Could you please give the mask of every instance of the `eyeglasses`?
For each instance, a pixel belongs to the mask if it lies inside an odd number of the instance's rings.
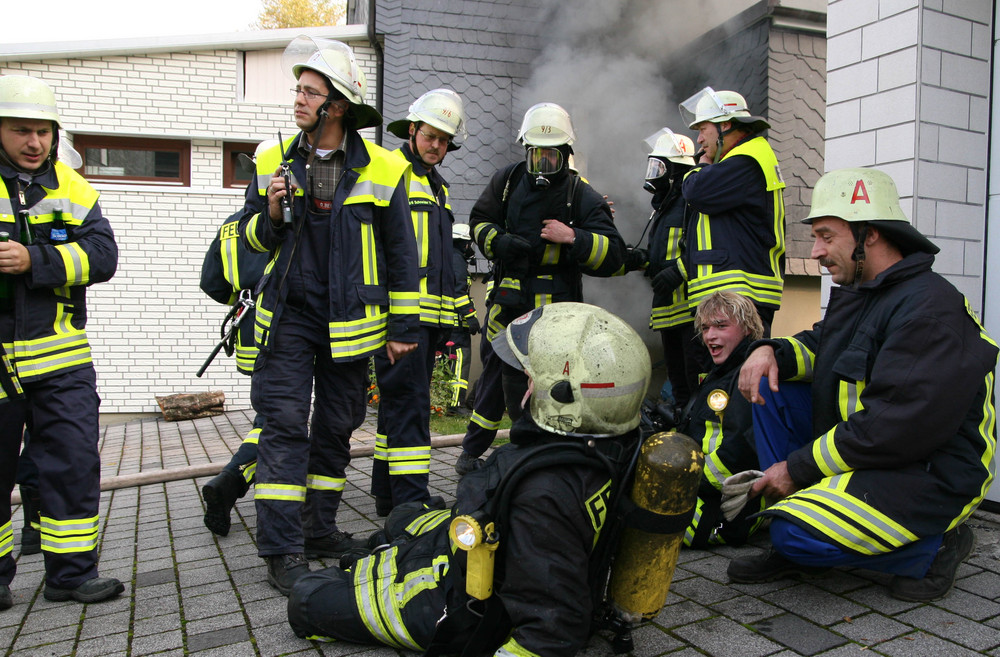
[[[305,97],[307,101],[313,101],[320,98],[325,98],[327,94],[301,88],[294,88],[289,89],[296,98],[300,93]]]
[[[446,146],[450,144],[452,140],[452,137],[447,135],[433,136],[424,131],[421,129],[417,131],[432,145],[439,143]]]

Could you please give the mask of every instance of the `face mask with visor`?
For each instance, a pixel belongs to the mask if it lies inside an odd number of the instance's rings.
[[[558,148],[552,147],[528,147],[526,157],[527,170],[532,175],[551,175],[559,172],[563,167],[563,154]]]

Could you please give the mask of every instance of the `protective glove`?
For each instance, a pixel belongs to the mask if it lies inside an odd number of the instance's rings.
[[[509,233],[496,236],[492,241],[491,246],[492,250],[496,257],[502,260],[510,260],[529,255],[531,248],[531,243],[526,239],[518,235]]]
[[[481,326],[479,321],[475,313],[470,313],[465,319],[470,335],[475,335],[481,332]]]
[[[737,517],[750,499],[750,494],[753,483],[765,474],[759,470],[748,470],[729,476],[723,481],[721,491],[721,510],[725,519],[730,522]]]
[[[625,260],[624,269],[626,273],[643,269],[648,261],[648,250],[636,247],[627,249]]]
[[[657,295],[662,296],[666,296],[670,294],[680,286],[683,282],[684,278],[678,267],[676,260],[672,260],[665,265],[663,269],[654,276],[652,280],[652,286]]]

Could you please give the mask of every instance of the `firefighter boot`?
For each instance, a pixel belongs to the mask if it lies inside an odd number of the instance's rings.
[[[24,525],[21,532],[21,555],[33,555],[41,552],[40,530],[38,529],[40,521],[40,494],[37,488],[23,485],[19,487],[22,501],[22,508],[24,516]]]
[[[240,475],[229,470],[222,470],[219,474],[203,487],[203,495],[206,506],[204,520],[206,527],[219,536],[228,536],[231,522],[230,515],[237,499],[243,496],[248,488],[248,484]]]

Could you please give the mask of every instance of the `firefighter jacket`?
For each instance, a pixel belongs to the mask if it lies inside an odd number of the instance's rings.
[[[756,305],[776,309],[780,306],[783,284],[785,241],[784,209],[782,191],[785,187],[775,154],[766,140],[758,135],[737,143],[717,164],[696,167],[686,175],[682,187],[684,198],[694,211],[685,234],[686,250],[682,270],[688,282],[688,294],[693,306],[716,290],[726,289],[750,298]]]
[[[455,300],[455,310],[458,323],[451,333],[451,341],[455,343],[456,347],[465,348],[471,348],[471,338],[468,325],[468,318],[476,315],[476,309],[469,295],[471,287],[471,278],[468,272],[467,250],[471,251],[472,247],[470,242],[462,240],[453,240],[451,263],[456,286],[454,294]]]
[[[915,252],[857,288],[834,287],[824,319],[807,331],[774,342],[782,380],[811,381],[814,441],[788,455],[789,475],[802,489],[771,507],[765,513],[787,518],[823,539],[860,555],[887,553],[920,538],[940,534],[962,523],[979,504],[992,480],[996,434],[993,383],[998,350],[970,308],[966,299],[946,280],[931,270],[934,256]]]
[[[9,232],[11,240],[25,242],[17,219],[22,211],[26,211],[35,244],[26,247],[31,259],[31,269],[25,273],[9,276],[13,283],[13,308],[0,311],[0,339],[20,379],[24,383],[92,365],[91,349],[86,334],[86,289],[89,285],[110,280],[117,268],[118,250],[110,224],[102,215],[98,202],[98,192],[80,175],[60,161],[25,182],[15,170],[0,164],[0,173],[4,184],[0,186],[0,231]]]
[[[391,340],[412,343],[418,342],[419,286],[414,235],[406,195],[409,169],[400,158],[361,138],[355,130],[349,129],[345,138],[346,150],[345,168],[330,209],[329,271],[316,273],[328,288],[328,319],[331,354],[334,361],[352,361],[368,357]],[[257,156],[257,179],[249,185],[240,226],[241,238],[252,252],[271,252],[271,259],[259,284],[255,321],[255,342],[260,349],[268,349],[272,323],[278,322],[289,290],[281,283],[296,249],[296,228],[307,212],[302,185],[307,181],[304,158],[294,149],[298,136]],[[283,149],[288,159],[295,191],[293,205],[293,226],[275,226],[269,218],[266,189],[283,159]],[[314,244],[308,248],[324,248]]]
[[[711,545],[723,544],[738,545],[744,543],[763,521],[759,518],[748,520],[747,516],[763,507],[759,504],[748,504],[744,512],[728,523],[723,517],[721,510],[721,490],[723,481],[732,474],[760,468],[756,451],[750,402],[739,392],[738,385],[740,368],[747,357],[750,340],[746,337],[722,364],[714,365],[706,376],[679,423],[678,430],[698,442],[705,456],[705,464],[693,520],[685,532],[684,545],[701,548]],[[724,393],[726,400],[724,409],[716,413],[709,404],[709,396]]]
[[[568,446],[563,437],[541,431],[526,415],[511,428],[511,443],[496,449],[481,468],[461,478],[452,510],[429,511],[400,520],[395,509],[386,524],[390,546],[356,562],[349,572],[354,590],[338,590],[336,604],[308,592],[300,582],[289,600],[289,621],[298,636],[360,639],[364,635],[397,649],[428,650],[428,654],[458,654],[472,642],[470,653],[526,657],[537,655],[572,657],[584,646],[590,634],[593,610],[591,577],[603,584],[606,576],[592,574],[590,561],[612,537],[601,533],[609,519],[608,502],[612,495],[612,475],[595,456],[584,457],[578,445]],[[485,603],[470,598],[465,591],[466,552],[455,548],[447,532],[453,517],[465,514],[482,518],[498,509],[498,495],[506,501],[508,511],[495,558],[493,594]],[[624,471],[637,445],[637,431],[620,438],[598,440],[599,448],[616,468]],[[347,614],[332,614],[331,609],[340,607],[345,597],[351,601],[366,631],[345,628]],[[524,467],[517,485],[506,489],[501,481]],[[400,539],[393,524],[405,524],[405,536]],[[319,583],[321,575],[308,575]],[[617,481],[627,480],[622,471]]]
[[[494,262],[496,281],[486,331],[489,340],[506,326],[505,318],[513,318],[544,304],[565,301],[582,301],[582,274],[604,277],[613,276],[624,263],[625,247],[606,202],[587,182],[570,173],[555,177],[547,188],[537,186],[532,176],[526,174],[523,161],[497,171],[470,212],[470,226],[474,239],[484,256]],[[516,234],[528,240],[532,248],[523,269],[499,258],[493,249],[493,240],[506,233]],[[540,238],[544,219],[557,219],[574,228],[575,240],[572,245],[552,243]],[[502,294],[517,299],[501,317],[503,307]]]
[[[417,261],[420,280],[420,324],[433,328],[450,328],[456,325],[455,304],[455,293],[456,283],[451,265],[451,246],[454,217],[450,206],[448,185],[436,168],[427,169],[420,159],[414,156],[409,144],[405,144],[393,153],[412,167],[412,175],[409,180],[408,199],[417,249]]]
[[[268,253],[252,253],[239,241],[239,222],[242,212],[237,212],[225,220],[208,248],[202,265],[200,287],[210,297],[219,303],[230,304],[237,303],[241,290],[254,291],[270,258]],[[254,321],[252,310],[249,315],[241,318],[235,343],[236,367],[241,374],[251,375],[258,350],[254,343]]]
[[[667,263],[681,258],[682,241],[687,213],[687,207],[678,185],[669,190],[664,198],[653,197],[654,209],[651,219],[653,223],[648,243],[648,253],[649,263],[645,271],[646,277],[651,279],[659,273]],[[659,295],[654,289],[649,327],[654,330],[660,330],[693,322],[693,307],[687,297],[686,285],[682,285],[668,295]]]

